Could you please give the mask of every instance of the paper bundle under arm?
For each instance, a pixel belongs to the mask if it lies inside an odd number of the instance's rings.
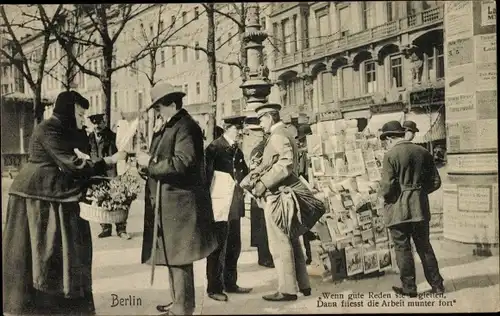
[[[136,118],[130,123],[125,120],[120,120],[117,124],[116,146],[118,151],[122,151],[126,150],[128,144],[129,144],[136,132],[139,124],[139,118]]]

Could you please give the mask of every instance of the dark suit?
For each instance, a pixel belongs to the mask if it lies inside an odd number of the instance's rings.
[[[100,138],[96,137],[96,132],[89,133],[90,154],[89,154],[92,159],[101,158],[113,155],[118,151],[116,145],[116,134],[108,128],[106,128],[100,132]],[[119,236],[120,233],[126,232],[126,222],[116,223],[116,232]],[[105,175],[109,177],[117,177],[116,165],[107,170]],[[102,223],[101,226],[103,231],[111,231],[113,225],[105,223]]]
[[[141,175],[146,176],[144,227],[141,262],[152,264],[151,260],[152,252],[157,251],[154,264],[169,266],[171,295],[174,302],[171,310],[174,314],[181,315],[192,314],[195,308],[193,262],[207,257],[218,246],[213,231],[214,218],[206,179],[202,130],[186,110],[181,109],[157,132],[153,136],[150,151],[152,159],[148,167],[140,170]],[[158,229],[158,244],[153,246],[154,215],[155,205],[158,201],[159,205],[160,223]],[[158,181],[160,185],[160,197],[156,196]]]
[[[207,259],[207,269],[208,293],[222,293],[225,288],[235,288],[237,281],[237,263],[241,250],[241,217],[245,215],[243,190],[237,185],[234,190],[228,221],[220,221],[215,224],[219,246]],[[210,184],[215,171],[223,172],[229,174],[238,183],[247,175],[249,171],[244,159],[243,152],[236,144],[230,145],[223,135],[212,142],[206,149],[207,177]]]
[[[433,287],[442,286],[443,279],[439,272],[438,264],[429,239],[429,230],[430,212],[428,195],[441,187],[441,179],[434,163],[432,155],[424,148],[405,140],[399,142],[385,154],[384,159],[380,193],[385,201],[385,223],[389,227],[395,246],[397,263],[400,270],[400,275],[404,291],[416,292],[416,285],[414,261],[410,243],[410,237],[414,241],[417,252],[421,259],[427,281]]]

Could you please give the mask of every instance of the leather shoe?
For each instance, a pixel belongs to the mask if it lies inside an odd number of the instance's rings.
[[[244,294],[248,293],[252,291],[252,288],[246,288],[240,287],[236,285],[237,286],[231,287],[226,287],[225,292],[229,293]]]
[[[441,286],[433,287],[432,288],[430,292],[434,294],[443,294],[445,291],[444,285],[439,285]]]
[[[214,300],[218,301],[222,301],[224,302],[228,301],[228,296],[224,293],[208,293],[208,296]]]
[[[263,298],[264,300],[271,301],[277,301],[275,302],[284,301],[293,301],[297,300],[297,295],[293,294],[289,294],[277,292],[276,293],[268,295],[264,295]]]
[[[125,232],[122,232],[118,234],[120,238],[124,239],[129,240],[132,238],[129,234]]]
[[[101,232],[98,236],[98,238],[103,238],[110,237],[112,234],[112,232],[107,230],[105,230]]]
[[[395,293],[400,295],[412,297],[413,298],[418,296],[417,292],[415,291],[406,291],[402,289],[404,288],[393,286],[392,288]]]
[[[170,308],[173,304],[173,302],[171,302],[166,305],[157,305],[156,310],[157,308],[157,311],[164,313],[169,313]]]
[[[306,288],[308,289],[304,289],[298,290],[305,296],[310,296],[311,294],[311,288]]]
[[[259,262],[258,264],[261,266],[269,268],[274,268],[275,266],[273,262],[271,261],[267,261],[265,262]]]

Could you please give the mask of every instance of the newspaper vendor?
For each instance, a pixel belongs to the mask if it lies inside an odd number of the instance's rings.
[[[244,116],[233,116],[224,119],[224,134],[213,141],[206,149],[207,178],[211,186],[211,194],[215,220],[215,229],[219,245],[217,249],[208,256],[206,269],[208,285],[207,292],[209,297],[218,301],[227,301],[228,297],[224,292],[233,293],[249,293],[252,288],[242,288],[237,285],[237,263],[241,250],[241,217],[245,215],[243,190],[238,184],[248,173],[248,168],[244,159],[243,153],[238,146],[238,142],[243,126]]]

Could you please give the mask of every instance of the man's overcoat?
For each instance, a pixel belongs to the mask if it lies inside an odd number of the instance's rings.
[[[217,244],[213,231],[214,218],[209,191],[209,187],[206,179],[202,130],[185,109],[182,109],[168,121],[161,130],[154,134],[150,148],[151,161],[146,170],[142,170],[148,177],[146,185],[145,204],[144,232],[142,254],[142,263],[150,263],[152,249],[156,247],[157,251],[155,262],[159,265],[186,265],[206,257],[216,248]],[[160,220],[158,246],[153,248],[154,210],[156,201],[156,189],[158,179],[161,183],[160,194]]]
[[[388,227],[407,222],[430,221],[430,211],[428,195],[441,187],[441,180],[431,154],[424,148],[409,141],[404,140],[398,143],[391,149],[384,156],[380,194],[385,200],[385,222]]]

